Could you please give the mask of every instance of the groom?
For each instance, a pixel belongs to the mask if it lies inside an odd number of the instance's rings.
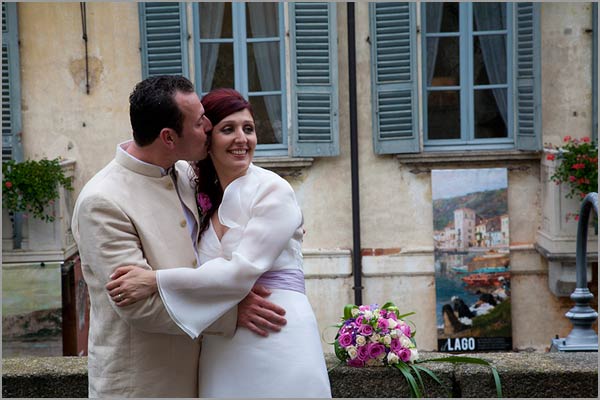
[[[198,397],[198,363],[201,342],[188,337],[171,319],[158,294],[129,306],[116,307],[104,288],[116,267],[130,264],[157,269],[197,265],[197,249],[199,218],[188,163],[180,160],[195,161],[207,157],[207,132],[212,128],[191,82],[181,76],[161,76],[149,78],[137,84],[130,97],[130,117],[134,140],[117,145],[116,157],[84,186],[76,202],[72,223],[72,230],[79,249],[84,277],[89,288],[91,307],[88,365],[89,397]],[[204,334],[232,336],[237,326],[243,326],[264,336],[268,333],[265,329],[277,331],[285,322],[283,309],[265,300],[269,292],[257,286],[240,304],[215,322]]]

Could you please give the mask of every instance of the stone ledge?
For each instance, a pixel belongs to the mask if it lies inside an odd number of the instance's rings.
[[[598,398],[598,352],[568,353],[509,353],[468,354],[492,362],[501,376],[504,398]],[[25,358],[3,359],[2,397],[37,397],[87,397],[87,357],[47,357],[43,358]],[[352,368],[340,365],[331,353],[326,356],[333,396],[337,398],[353,398],[357,397],[376,398],[395,398],[410,397],[409,389],[399,371],[388,368]],[[426,367],[432,370],[448,388],[452,388],[452,397],[475,398],[492,398],[496,395],[490,368],[477,365],[455,365],[443,363],[425,363]],[[450,397],[428,375],[422,374],[427,388],[426,397]],[[422,352],[421,359],[442,357],[446,354]]]

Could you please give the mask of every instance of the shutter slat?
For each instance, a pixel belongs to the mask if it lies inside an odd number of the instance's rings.
[[[23,157],[20,137],[21,125],[21,107],[19,63],[18,32],[17,7],[16,3],[6,3],[2,2],[2,28],[3,32],[2,37],[2,161],[13,159],[19,162]]]
[[[373,141],[376,154],[419,152],[417,93],[417,82],[415,53],[416,47],[416,10],[413,3],[371,3],[370,8],[371,31],[372,87],[374,103],[373,128]]]
[[[158,75],[182,75],[189,77],[187,46],[186,11],[185,4],[179,3],[140,3],[139,7],[140,15],[140,25],[142,41],[142,60],[143,78]]]
[[[515,30],[516,64],[516,76],[517,86],[515,91],[516,117],[516,130],[517,148],[524,150],[541,150],[541,142],[540,71],[540,53],[539,5],[530,3],[515,3],[517,16]]]
[[[294,156],[334,156],[339,154],[338,111],[338,96],[335,81],[337,77],[337,43],[336,4],[315,3],[290,3],[290,32],[292,75],[292,103],[293,113],[292,152]]]

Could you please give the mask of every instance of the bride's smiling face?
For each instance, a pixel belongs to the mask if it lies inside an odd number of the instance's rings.
[[[232,180],[245,174],[252,160],[257,143],[254,120],[251,113],[248,109],[243,109],[226,117],[213,127],[209,152],[216,170],[220,179],[230,181],[222,183],[228,184]]]

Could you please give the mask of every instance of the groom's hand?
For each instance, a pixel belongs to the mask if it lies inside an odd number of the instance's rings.
[[[273,303],[265,300],[271,293],[268,289],[260,285],[255,285],[252,290],[238,305],[238,312],[237,327],[244,327],[257,334],[264,337],[268,336],[268,331],[279,332],[282,326],[288,322],[283,317],[285,310]]]

